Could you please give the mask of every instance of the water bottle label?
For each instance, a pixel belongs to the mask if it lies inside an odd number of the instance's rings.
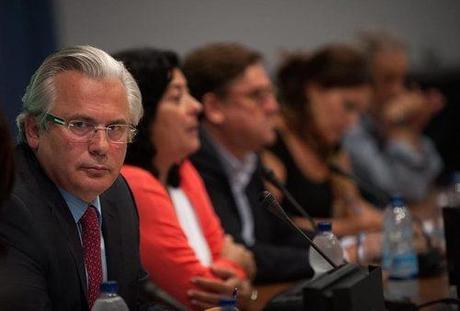
[[[402,254],[394,256],[391,264],[390,273],[390,279],[408,279],[416,277],[418,272],[418,267],[417,258],[414,253],[409,253],[405,254]]]

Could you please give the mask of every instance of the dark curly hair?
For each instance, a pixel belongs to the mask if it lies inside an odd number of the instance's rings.
[[[122,61],[130,73],[132,74],[138,85],[142,95],[142,102],[144,113],[137,127],[138,133],[133,143],[129,144],[125,161],[125,163],[143,168],[158,178],[158,171],[153,164],[153,160],[156,154],[156,147],[151,143],[150,131],[151,125],[155,119],[159,103],[169,84],[172,78],[172,71],[180,66],[177,54],[168,50],[162,50],[151,48],[144,48],[140,49],[131,49],[122,51],[112,55],[115,59]],[[174,186],[178,186],[179,181],[178,176],[178,167],[174,166],[170,171],[168,175],[168,183]]]
[[[310,144],[320,155],[326,158],[337,148],[328,146],[320,137],[310,110],[310,102],[305,91],[307,84],[314,83],[326,89],[339,87],[344,88],[361,86],[370,83],[370,77],[364,56],[356,50],[346,45],[329,45],[317,50],[314,54],[298,53],[289,55],[279,67],[276,76],[276,82],[283,115],[285,116],[291,129]]]

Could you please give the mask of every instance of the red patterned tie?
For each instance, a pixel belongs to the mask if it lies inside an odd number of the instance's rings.
[[[102,281],[101,248],[100,247],[100,229],[96,210],[94,206],[88,206],[80,221],[82,229],[82,238],[84,253],[84,260],[87,273],[87,297],[89,308],[90,310],[100,293],[100,285]]]

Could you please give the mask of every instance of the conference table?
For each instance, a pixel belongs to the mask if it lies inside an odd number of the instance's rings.
[[[410,298],[410,300],[418,305],[429,301],[449,297],[449,287],[447,274],[443,272],[440,276],[419,278],[415,280],[415,288],[410,289],[410,293],[406,293],[402,290],[398,289],[399,284],[396,284],[392,282],[384,282],[385,293],[394,291],[399,296],[406,296]],[[258,293],[258,299],[250,306],[250,311],[261,311],[273,297],[288,289],[296,283],[290,282],[286,282],[284,283],[279,283],[267,285],[262,285],[256,286]],[[439,310],[439,305],[435,305],[435,306],[423,308],[422,310]]]
[[[452,297],[449,287],[447,272],[443,271],[440,275],[428,277],[422,277],[418,278],[412,283],[410,288],[402,286],[397,281],[384,281],[383,288],[386,296],[391,294],[391,297],[408,297],[410,300],[418,305],[431,301],[443,298]],[[258,311],[262,310],[272,298],[295,285],[295,282],[286,282],[267,285],[262,285],[256,286],[258,293],[258,298],[250,307],[250,311]],[[427,221],[432,222],[439,220],[441,211],[437,206],[436,202],[438,191],[434,191],[423,203],[416,206],[410,206],[411,213],[417,217],[419,222],[423,223]],[[435,310],[441,310],[438,304],[434,306],[423,308],[422,311]]]

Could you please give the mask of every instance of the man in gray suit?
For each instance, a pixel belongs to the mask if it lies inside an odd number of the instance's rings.
[[[106,280],[116,280],[119,285],[119,293],[125,300],[132,311],[138,308],[140,287],[146,277],[139,258],[139,247],[138,218],[133,200],[126,184],[119,174],[125,156],[127,145],[134,137],[135,127],[142,115],[141,96],[135,81],[122,64],[101,50],[87,46],[79,46],[64,49],[48,57],[33,76],[23,98],[23,110],[17,119],[20,141],[16,151],[17,173],[12,195],[3,207],[0,216],[0,238],[7,248],[6,256],[0,260],[0,305],[2,310],[89,310],[99,294],[100,283]]]

